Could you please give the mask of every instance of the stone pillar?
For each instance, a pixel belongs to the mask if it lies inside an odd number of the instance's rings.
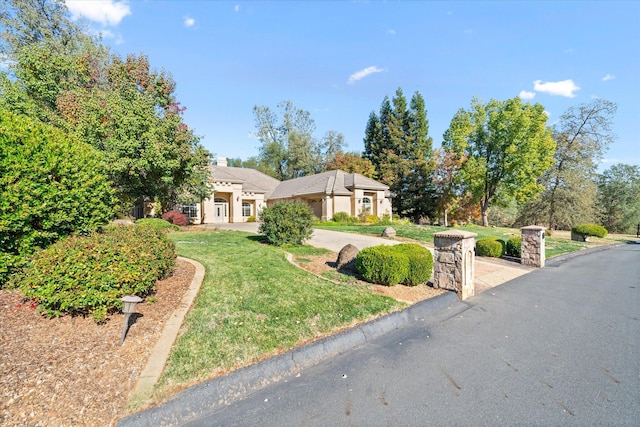
[[[465,299],[475,294],[474,281],[474,260],[475,238],[478,234],[455,229],[453,230],[440,232],[433,234],[435,247],[434,252],[434,274],[432,283],[434,287],[456,291],[460,299]]]
[[[537,226],[529,226],[521,228],[521,236],[522,240],[521,247],[521,264],[541,268],[545,266],[545,227]]]

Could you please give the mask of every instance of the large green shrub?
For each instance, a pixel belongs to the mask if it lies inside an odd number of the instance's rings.
[[[584,236],[592,236],[596,237],[603,238],[608,234],[608,231],[603,227],[599,225],[595,224],[581,224],[576,226],[572,227],[571,231],[576,234]]]
[[[359,274],[368,282],[386,285],[394,285],[400,283],[407,277],[409,270],[409,260],[407,256],[397,251],[393,250],[392,246],[381,245],[365,248],[360,251],[356,259],[356,268]]]
[[[89,236],[74,235],[61,240],[36,254],[29,267],[13,278],[26,297],[35,299],[40,306],[41,311],[51,318],[66,313],[77,315],[90,315],[97,321],[103,320],[108,313],[121,308],[121,297],[128,295],[146,296],[154,289],[156,281],[169,275],[175,267],[175,246],[164,233],[147,227],[131,226],[109,226],[101,233],[94,233]]]
[[[105,176],[103,160],[100,153],[88,145],[77,141],[57,129],[26,117],[0,110],[0,254],[0,287],[17,267],[23,264],[26,257],[37,248],[44,248],[70,233],[88,233],[104,225],[113,218],[114,197],[112,187]]]
[[[514,237],[509,239],[506,243],[505,251],[506,255],[514,257],[521,258],[521,251],[522,239],[519,237]]]
[[[483,238],[476,241],[476,255],[490,257],[501,257],[504,253],[504,243],[495,238]]]
[[[412,286],[426,283],[431,277],[433,265],[433,257],[430,251],[426,248],[420,245],[412,243],[405,243],[403,244],[391,246],[392,250],[407,257],[409,264],[407,275],[402,279],[400,283]]]
[[[300,202],[278,202],[271,206],[264,208],[261,217],[263,222],[259,228],[259,232],[264,235],[269,243],[274,245],[281,246],[287,244],[292,244],[297,245],[301,244],[312,236],[314,217],[308,205]]]

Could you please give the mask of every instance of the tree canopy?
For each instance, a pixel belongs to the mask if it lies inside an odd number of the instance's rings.
[[[202,197],[210,195],[209,178],[203,171],[212,155],[199,144],[200,138],[182,121],[183,108],[175,97],[175,83],[169,73],[153,71],[145,54],[129,55],[125,59],[113,54],[95,38],[86,34],[68,18],[68,11],[62,2],[53,0],[9,0],[1,9],[3,52],[13,60],[9,73],[0,74],[0,106],[53,125],[102,151],[108,166],[107,173],[115,188],[121,212],[128,211],[138,199],[147,198],[160,202],[166,211],[182,196],[188,194]]]
[[[598,176],[598,205],[599,209],[598,216],[601,224],[610,232],[635,233],[637,225],[640,224],[640,167],[624,164],[615,164]]]
[[[596,207],[596,169],[604,153],[615,137],[612,131],[612,120],[617,108],[614,103],[601,99],[595,99],[589,103],[569,108],[561,117],[553,129],[553,136],[556,146],[553,165],[541,177],[540,182],[544,187],[543,192],[534,200],[527,204],[527,208],[521,213],[521,218],[544,223],[551,229],[567,229],[576,224],[595,221],[597,216]],[[535,213],[536,219],[530,218]]]
[[[546,126],[547,117],[541,104],[523,104],[519,97],[502,101],[492,100],[484,104],[477,99],[473,99],[469,110],[462,109],[457,112],[444,136],[443,147],[463,160],[459,181],[462,187],[481,208],[482,222],[484,226],[488,226],[487,210],[493,204],[502,204],[514,199],[521,202],[532,198],[542,189],[537,180],[553,163],[555,143],[551,135],[551,129]]]
[[[313,136],[316,129],[315,122],[308,111],[295,107],[291,101],[283,101],[277,105],[277,112],[267,106],[254,106],[253,110],[256,130],[255,134],[261,142],[258,159],[258,169],[263,172],[280,180],[292,179],[324,171],[327,164],[337,153],[341,152],[345,144],[343,135],[334,131],[328,131],[320,142]]]
[[[393,99],[384,98],[378,115],[371,111],[365,131],[364,143],[365,147],[364,156],[372,162],[376,170],[376,177],[382,182],[389,186],[394,198],[393,203],[394,212],[400,215],[418,219],[431,216],[435,210],[434,192],[432,182],[435,163],[433,158],[432,139],[428,135],[428,123],[424,100],[419,92],[415,92],[408,105],[402,89],[398,88]]]

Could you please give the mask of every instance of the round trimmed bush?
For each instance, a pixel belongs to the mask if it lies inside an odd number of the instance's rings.
[[[591,236],[595,237],[604,238],[608,233],[605,227],[595,224],[581,224],[573,227],[571,230],[573,233],[585,236]]]
[[[426,248],[420,245],[412,243],[406,243],[402,244],[391,246],[393,250],[407,257],[409,264],[409,268],[406,276],[400,283],[411,286],[413,286],[426,283],[431,277],[433,265],[433,257],[430,251]]]
[[[76,315],[89,315],[97,321],[103,321],[107,314],[122,307],[121,297],[128,295],[144,296],[153,291],[157,280],[167,277],[174,269],[176,256],[174,243],[162,232],[147,227],[115,225],[106,227],[103,233],[95,233],[89,236],[70,236],[55,243],[36,255],[29,266],[12,278],[27,298],[32,298],[40,305],[40,310],[50,317],[55,317],[65,313]]]
[[[501,257],[504,253],[504,248],[503,243],[499,239],[493,238],[483,238],[476,241],[476,254],[480,256],[493,257]]]
[[[393,250],[393,246],[381,245],[363,249],[358,254],[356,261],[356,268],[359,274],[367,281],[378,284],[389,285],[394,285],[402,282],[406,277],[409,271],[409,260],[407,256],[397,251]]]
[[[300,202],[278,202],[271,206],[264,208],[261,217],[263,222],[259,228],[259,233],[264,235],[269,243],[273,245],[280,246],[288,244],[297,245],[302,244],[305,240],[309,239],[313,231],[314,216],[308,205]]]
[[[514,237],[509,239],[506,243],[505,251],[506,255],[514,257],[521,258],[521,249],[522,239],[519,237]]]

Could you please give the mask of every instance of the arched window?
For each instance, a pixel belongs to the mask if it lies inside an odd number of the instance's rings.
[[[362,211],[365,213],[370,214],[372,211],[372,205],[371,198],[367,197],[363,197],[362,202]]]

